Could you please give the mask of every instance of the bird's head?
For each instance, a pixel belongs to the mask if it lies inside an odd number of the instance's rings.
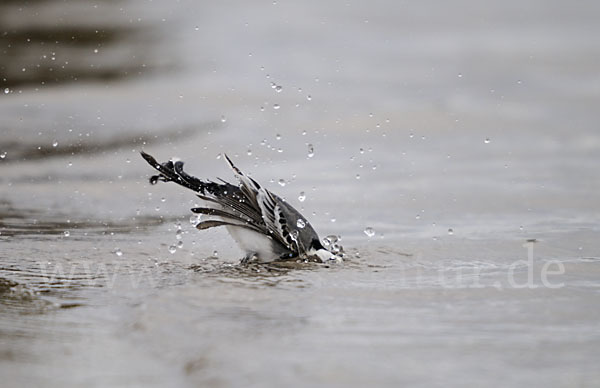
[[[318,239],[313,239],[307,251],[307,257],[310,259],[314,259],[323,263],[328,262],[332,260],[339,261],[342,257],[341,252],[342,254],[341,247],[338,246],[340,249],[338,252],[334,252],[325,248]]]

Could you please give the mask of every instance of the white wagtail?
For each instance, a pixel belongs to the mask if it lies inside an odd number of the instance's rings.
[[[341,247],[331,243],[331,251],[325,249],[313,227],[300,213],[284,200],[260,185],[253,179],[243,174],[225,154],[224,157],[239,181],[237,186],[220,179],[221,182],[205,181],[189,175],[183,171],[183,161],[171,161],[159,163],[150,155],[142,151],[141,156],[160,173],[150,178],[150,183],[155,184],[159,181],[174,182],[194,191],[199,198],[206,202],[207,206],[190,209],[195,213],[211,216],[212,219],[199,222],[195,227],[200,230],[225,225],[229,233],[245,253],[242,263],[255,259],[262,263],[293,259],[325,262],[331,260],[341,260]]]

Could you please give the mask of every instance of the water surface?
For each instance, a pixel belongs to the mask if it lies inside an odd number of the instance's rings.
[[[600,246],[598,242],[600,135],[597,22],[598,6],[589,1],[574,7],[558,2],[432,2],[406,3],[286,2],[200,4],[190,1],[150,3],[134,0],[104,2],[5,2],[1,7],[0,115],[0,374],[9,386],[399,386],[594,386],[599,379]],[[238,265],[241,255],[224,230],[195,231],[188,211],[198,203],[193,194],[173,185],[149,186],[150,169],[138,155],[141,148],[163,160],[179,156],[198,177],[233,179],[219,153],[224,152],[243,170],[302,210],[321,235],[339,234],[349,258],[342,264]]]

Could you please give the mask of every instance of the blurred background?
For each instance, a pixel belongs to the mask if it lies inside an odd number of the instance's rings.
[[[222,2],[142,0],[6,0],[0,4],[0,300],[0,370],[10,386],[263,385],[361,385],[365,384],[439,386],[505,381],[504,385],[591,386],[599,379],[597,318],[599,258],[600,123],[600,6],[597,2],[527,1],[300,1]],[[186,162],[187,171],[202,178],[234,180],[219,153],[226,152],[240,168],[302,211],[321,235],[339,235],[351,261],[340,267],[286,270],[242,269],[235,266],[242,255],[223,230],[196,232],[188,209],[198,204],[193,194],[172,185],[149,186],[147,179],[153,172],[138,155],[143,148],[162,162],[177,156]],[[527,259],[526,240],[535,242],[536,270],[552,259],[565,266],[560,289],[507,290],[506,276],[514,261]],[[515,266],[519,279],[528,279],[528,265]]]

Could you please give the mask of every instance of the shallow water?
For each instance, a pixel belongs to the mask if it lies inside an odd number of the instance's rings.
[[[600,159],[598,49],[597,5],[589,1],[575,8],[559,2],[504,2],[402,3],[284,2],[211,4],[127,1],[63,5],[53,1],[2,4],[0,31],[8,31],[0,42],[13,50],[0,60],[5,94],[0,94],[0,204],[0,374],[7,386],[371,386],[596,386],[599,374],[600,263],[599,224]],[[194,195],[170,184],[150,186],[147,179],[153,172],[137,154],[142,148],[163,160],[175,156],[185,160],[187,170],[203,178],[233,179],[219,153],[226,151],[240,168],[302,210],[321,235],[340,234],[349,259],[342,264],[289,264],[238,266],[241,254],[223,230],[196,231],[190,221]],[[62,43],[70,33],[79,44]],[[371,238],[363,232],[369,226],[376,232]]]

